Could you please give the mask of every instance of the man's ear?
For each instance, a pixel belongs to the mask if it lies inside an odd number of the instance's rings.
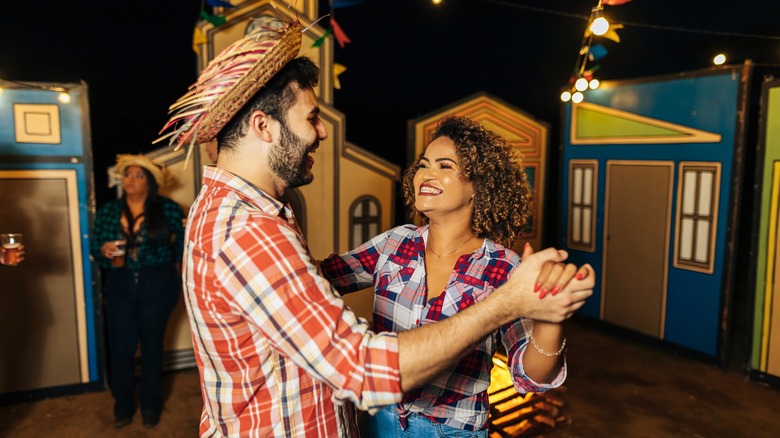
[[[271,130],[271,124],[274,119],[263,111],[257,110],[250,115],[250,129],[257,137],[264,141],[269,143],[272,141],[273,137]]]

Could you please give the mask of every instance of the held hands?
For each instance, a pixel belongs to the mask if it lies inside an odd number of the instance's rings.
[[[559,323],[567,319],[584,304],[586,299],[592,294],[595,283],[595,274],[591,266],[587,264],[578,269],[572,264],[563,264],[569,254],[565,251],[548,248],[535,254],[528,244],[524,250],[521,263],[512,272],[507,282],[495,291],[508,296],[511,310],[516,318],[523,317],[545,322]],[[543,289],[550,292],[539,298],[534,291],[539,292]]]
[[[574,277],[578,280],[583,280],[591,275],[592,267],[588,264],[584,265],[578,269],[574,264],[548,261],[543,264],[541,271],[534,286],[534,292],[539,292],[539,299],[543,299],[548,293],[553,296],[560,292]],[[523,250],[522,260],[533,254],[533,250],[530,244],[526,243]]]

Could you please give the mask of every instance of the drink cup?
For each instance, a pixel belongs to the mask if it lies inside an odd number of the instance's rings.
[[[4,233],[0,235],[0,241],[5,251],[3,257],[3,264],[10,265],[17,265],[20,261],[20,254],[22,243],[22,234],[18,233]]]
[[[126,241],[124,240],[119,240],[112,242],[116,245],[116,249],[112,256],[112,267],[121,267],[125,265]]]

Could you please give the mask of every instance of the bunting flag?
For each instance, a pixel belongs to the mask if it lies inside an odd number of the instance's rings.
[[[192,49],[199,57],[200,55],[199,45],[207,43],[207,38],[200,29],[201,28],[196,27],[193,32]]]
[[[320,47],[326,39],[326,38],[332,34],[332,29],[328,28],[324,35],[319,38],[312,44],[312,48],[316,47]]]
[[[220,0],[206,0],[206,2],[209,6],[216,7],[234,8],[235,6],[230,3],[226,1]]]
[[[207,13],[205,10],[201,10],[200,16],[203,20],[207,21],[216,27],[220,26],[226,22],[226,18],[222,16],[218,16]]]
[[[603,5],[616,6],[625,4],[632,1],[633,0],[602,0],[601,3]]]
[[[620,40],[619,36],[616,31],[623,28],[623,24],[612,24],[604,35],[601,35],[602,38],[605,38],[613,41],[619,44]]]
[[[608,51],[602,44],[598,44],[589,48],[588,55],[590,61],[595,61],[600,59],[607,55]]]
[[[331,3],[331,9],[335,9],[347,7],[354,6],[358,5],[362,3],[362,0],[333,0]]]
[[[334,63],[333,68],[333,78],[334,88],[337,89],[341,89],[341,83],[340,85],[339,75],[346,71],[346,67],[342,64]]]
[[[332,32],[337,41],[342,49],[345,48],[345,43],[351,43],[351,40],[349,38],[340,27],[331,14],[330,21]]]

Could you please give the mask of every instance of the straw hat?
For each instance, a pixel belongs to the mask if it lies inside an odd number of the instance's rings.
[[[165,173],[164,166],[153,161],[149,158],[143,155],[121,154],[117,156],[116,171],[120,179],[124,176],[125,172],[128,167],[135,166],[141,167],[149,171],[152,175],[157,183],[158,187],[162,187],[165,183]]]
[[[176,151],[183,145],[190,146],[207,142],[215,138],[218,133],[253,96],[285,65],[298,54],[301,44],[302,29],[299,22],[286,23],[275,17],[269,16],[261,16],[253,21],[250,31],[246,36],[232,44],[211,61],[185,95],[178,99],[169,109],[170,119],[159,133],[170,129],[171,131],[157,139],[154,143],[170,137],[169,143]]]

